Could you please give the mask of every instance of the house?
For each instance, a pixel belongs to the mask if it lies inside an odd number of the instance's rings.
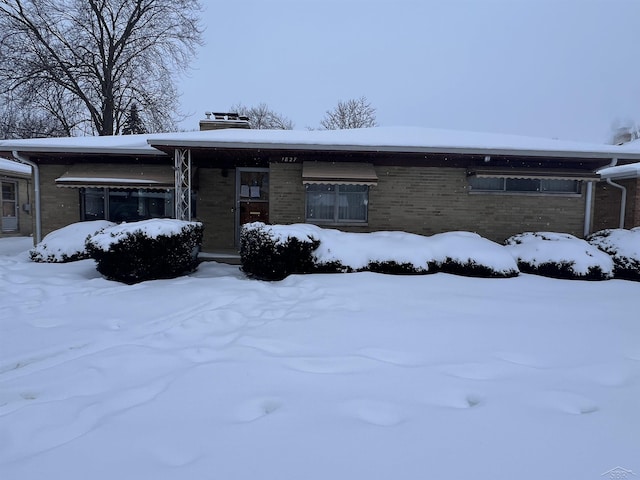
[[[603,184],[612,200],[609,205],[599,205],[601,168],[640,161],[640,147],[591,144],[515,136],[401,127],[330,131],[272,131],[241,128],[242,118],[218,114],[199,131],[191,132],[103,137],[0,141],[0,155],[30,163],[39,174],[40,206],[35,225],[41,224],[41,235],[76,221],[106,218],[115,221],[130,221],[153,217],[171,217],[201,220],[205,225],[204,251],[235,250],[238,244],[240,224],[256,221],[285,224],[307,222],[354,232],[400,230],[425,235],[454,230],[470,230],[497,241],[523,231],[558,231],[583,236],[607,223],[615,223],[619,210],[609,184]],[[224,129],[226,119],[234,124]]]
[[[32,235],[32,222],[31,211],[32,205],[31,200],[33,193],[31,187],[31,167],[12,161],[0,158],[0,183],[1,187],[0,206],[1,217],[0,218],[0,237],[19,235],[24,236]]]

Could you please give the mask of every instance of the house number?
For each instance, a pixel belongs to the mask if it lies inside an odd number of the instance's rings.
[[[283,156],[282,158],[282,162],[289,163],[293,163],[297,161],[297,157],[293,156]]]

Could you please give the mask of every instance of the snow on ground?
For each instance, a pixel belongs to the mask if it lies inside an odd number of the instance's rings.
[[[507,279],[479,279],[440,274],[421,276],[389,276],[370,273],[292,276],[280,282],[249,281],[236,267],[206,262],[192,275],[128,286],[100,278],[91,259],[67,264],[30,263],[26,249],[16,254],[16,239],[0,239],[0,479],[5,480],[53,478],[76,479],[402,479],[599,479],[616,466],[640,472],[640,323],[637,305],[640,283],[617,280],[602,282],[566,281],[528,275]]]

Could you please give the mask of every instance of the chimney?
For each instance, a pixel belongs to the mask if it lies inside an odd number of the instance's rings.
[[[238,113],[220,112],[210,112],[208,111],[204,113],[206,118],[199,122],[200,131],[233,128],[240,128],[247,129],[251,128],[248,117],[239,115]]]

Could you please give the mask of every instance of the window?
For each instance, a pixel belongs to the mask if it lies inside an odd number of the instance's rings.
[[[364,223],[368,221],[368,201],[369,187],[365,185],[343,185],[321,184],[306,184],[306,220],[312,223]]]
[[[14,182],[3,181],[1,184],[1,209],[2,213],[1,222],[1,232],[13,232],[18,230],[17,209],[17,184]]]
[[[563,193],[576,194],[580,193],[581,185],[580,181],[576,180],[566,179],[525,178],[499,178],[470,176],[468,179],[472,191],[489,192],[529,192],[554,194]]]
[[[152,218],[171,218],[173,214],[173,194],[171,190],[129,189],[94,188],[82,188],[81,193],[82,219],[87,220],[105,219],[115,222],[126,222],[137,221]]]

